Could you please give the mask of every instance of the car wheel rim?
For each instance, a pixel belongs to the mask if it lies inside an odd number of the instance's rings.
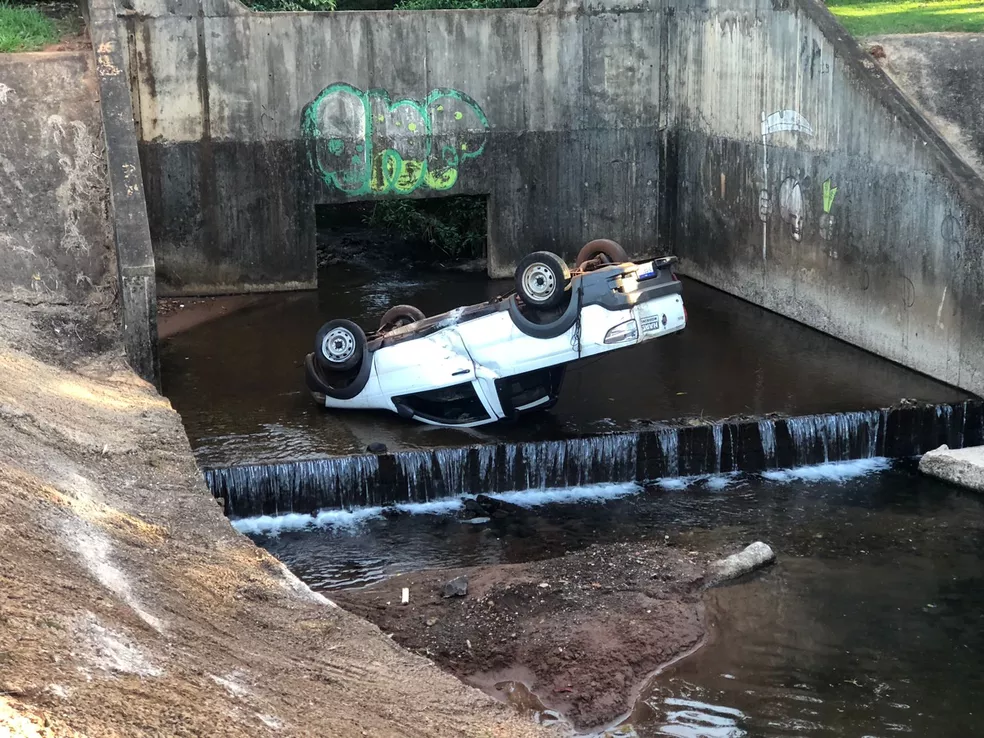
[[[556,279],[551,269],[543,264],[538,263],[530,265],[524,272],[522,279],[524,289],[529,299],[535,302],[544,302],[552,296],[556,288]]]
[[[339,327],[328,332],[325,336],[322,342],[322,353],[327,360],[332,363],[341,363],[352,357],[356,349],[356,345],[355,336],[347,329]]]

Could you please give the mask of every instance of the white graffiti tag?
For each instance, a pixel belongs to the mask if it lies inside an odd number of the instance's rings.
[[[811,137],[815,134],[809,121],[796,111],[787,109],[774,112],[768,116],[763,110],[761,114],[761,131],[763,155],[763,186],[759,195],[759,216],[763,223],[762,254],[764,261],[767,257],[767,221],[773,210],[771,199],[769,194],[768,165],[768,136],[784,132],[797,133]],[[783,184],[780,195],[782,219],[791,225],[793,238],[797,241],[801,239],[803,223],[802,212],[802,192],[798,183],[787,179]]]
[[[776,111],[767,117],[762,113],[762,138],[775,133],[789,131],[804,133],[810,136],[814,135],[812,125],[798,112],[791,110]]]
[[[82,121],[67,121],[60,115],[51,115],[46,121],[42,130],[42,142],[58,153],[58,162],[65,175],[64,181],[55,189],[55,196],[65,217],[64,231],[61,246],[66,252],[89,254],[90,246],[82,231],[81,225],[83,217],[100,212],[106,193],[104,163],[101,149]]]

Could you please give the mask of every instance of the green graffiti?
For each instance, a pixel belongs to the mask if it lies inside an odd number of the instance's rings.
[[[838,188],[831,186],[831,181],[829,178],[823,182],[823,212],[829,214],[833,204]]]
[[[326,88],[303,110],[301,124],[302,134],[308,143],[309,161],[316,174],[329,186],[352,195],[373,194],[408,194],[422,187],[446,191],[457,183],[460,168],[464,162],[482,155],[488,138],[489,124],[484,112],[474,100],[457,90],[439,88],[434,90],[422,101],[407,99],[392,101],[385,89],[364,91],[345,83],[337,83]]]

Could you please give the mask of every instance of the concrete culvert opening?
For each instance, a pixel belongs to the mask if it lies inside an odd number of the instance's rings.
[[[482,272],[486,271],[487,237],[487,196],[452,196],[426,199],[386,199],[316,206],[317,258],[320,283],[337,265],[358,266],[380,266]]]

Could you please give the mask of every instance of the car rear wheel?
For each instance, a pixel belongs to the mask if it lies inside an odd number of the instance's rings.
[[[515,272],[515,283],[516,291],[526,305],[539,309],[547,309],[557,307],[563,303],[567,295],[570,279],[570,272],[565,262],[558,255],[545,251],[540,251],[529,254],[520,261]]]
[[[425,319],[425,314],[419,309],[410,305],[398,305],[389,309],[381,318],[379,327],[381,331],[386,328],[398,328]]]
[[[359,365],[366,348],[367,341],[364,332],[358,325],[351,321],[343,319],[335,319],[324,324],[317,333],[315,347],[315,354],[320,368],[329,371],[347,371]]]
[[[616,242],[608,239],[598,239],[588,242],[579,252],[575,261],[575,266],[580,267],[590,261],[596,260],[600,264],[619,264],[629,261],[628,255],[624,248]]]

